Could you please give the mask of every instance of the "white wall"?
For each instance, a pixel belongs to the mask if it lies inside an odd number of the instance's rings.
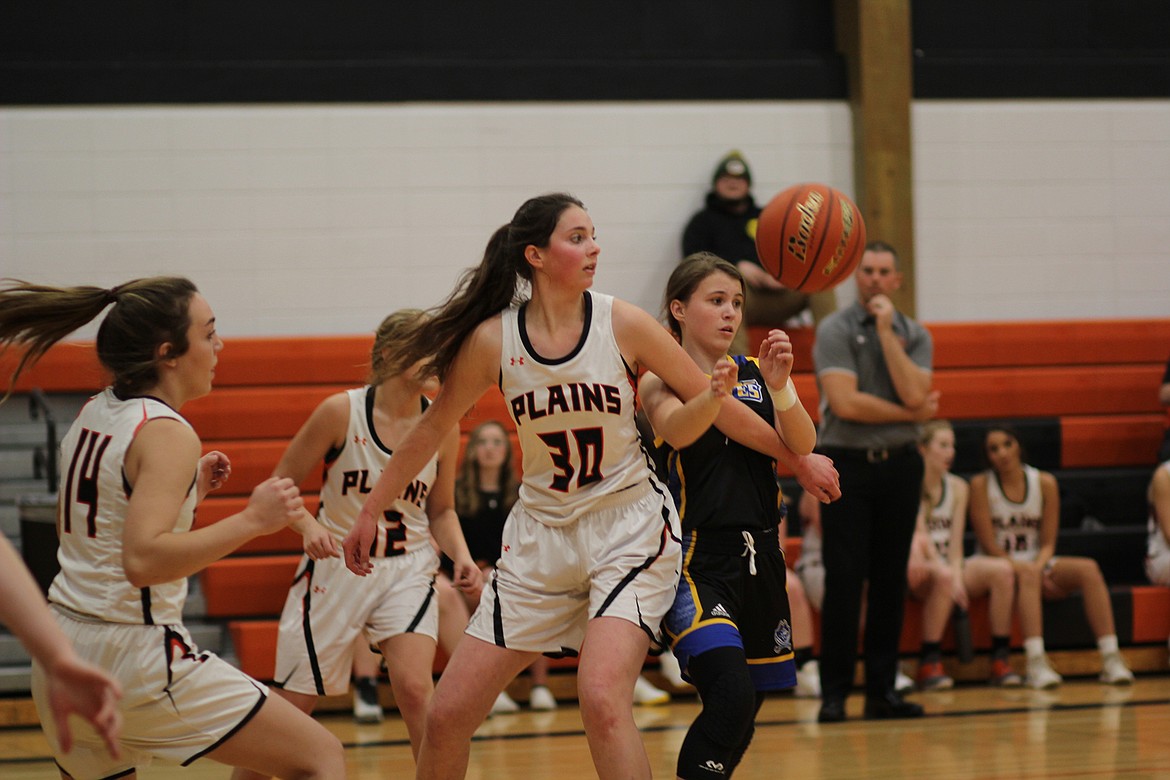
[[[477,263],[488,236],[528,196],[552,190],[569,190],[583,199],[594,218],[603,250],[597,286],[657,312],[661,287],[677,258],[681,226],[702,201],[716,160],[731,147],[747,154],[761,201],[788,184],[815,179],[853,192],[849,111],[843,103],[755,102],[747,103],[449,104],[130,107],[0,109],[0,275],[53,283],[112,284],[141,275],[176,273],[190,276],[211,300],[225,336],[367,332],[393,308],[434,305],[446,295],[461,269]],[[924,321],[1170,315],[1170,101],[1136,102],[920,103],[913,110],[919,314]]]
[[[915,222],[919,316],[926,321],[1170,316],[1170,101],[1066,101],[1058,102],[920,102],[914,112]]]

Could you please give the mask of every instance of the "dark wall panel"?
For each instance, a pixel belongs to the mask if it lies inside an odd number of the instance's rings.
[[[834,50],[830,4],[819,0],[631,2],[568,4],[528,1],[497,3],[444,0],[416,4],[361,1],[280,0],[94,3],[80,0],[6,4],[0,10],[0,103],[406,100],[521,100],[839,98],[845,95],[844,67]]]
[[[0,104],[320,101],[841,99],[847,96],[844,64],[836,51],[832,3],[822,0],[678,0],[603,0],[583,5],[519,0],[491,3],[462,0],[398,3],[381,0],[42,0],[0,3]],[[1170,1],[1149,0],[912,0],[914,90],[917,98],[1170,97]]]
[[[1170,97],[1170,4],[1162,0],[982,0],[978,3],[918,1],[912,10],[915,93],[919,98],[1037,98]]]

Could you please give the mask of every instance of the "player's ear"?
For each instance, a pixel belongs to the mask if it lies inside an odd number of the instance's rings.
[[[678,321],[681,323],[685,318],[685,305],[680,299],[675,299],[670,302],[669,307],[670,314]]]
[[[159,361],[173,363],[177,356],[175,354],[174,345],[168,341],[162,343],[157,347],[156,354]]]

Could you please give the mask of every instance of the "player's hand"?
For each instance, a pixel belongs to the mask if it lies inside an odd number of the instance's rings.
[[[915,583],[920,583],[927,580],[930,570],[930,566],[920,558],[916,558],[912,555],[907,564],[907,580],[911,587],[915,587]]]
[[[466,594],[475,594],[481,592],[483,585],[483,574],[476,562],[469,557],[453,562],[453,585]]]
[[[738,367],[732,360],[719,360],[712,370],[710,386],[713,395],[717,398],[721,398],[727,396],[738,381]]]
[[[794,362],[794,354],[790,338],[784,330],[772,329],[761,343],[758,355],[760,368],[768,387],[782,390],[789,379]]]
[[[363,508],[355,522],[353,527],[343,541],[343,558],[347,567],[358,576],[364,576],[372,572],[373,566],[370,560],[370,550],[376,538],[377,526],[375,519]]]
[[[211,451],[199,458],[197,474],[197,500],[200,501],[210,492],[218,489],[224,485],[230,477],[231,471],[230,461],[226,455],[219,451]]]
[[[794,470],[798,481],[806,493],[821,503],[829,503],[840,498],[841,492],[839,481],[839,475],[833,464],[832,460],[825,456],[815,453],[810,453],[799,458]]]
[[[340,557],[341,551],[334,540],[333,535],[319,523],[315,521],[310,522],[302,533],[302,541],[305,554],[312,560],[319,560],[331,557]]]
[[[272,533],[285,527],[298,516],[303,508],[303,502],[297,486],[292,479],[285,477],[271,477],[255,487],[250,497],[247,509],[259,525],[259,534]]]
[[[68,719],[69,715],[76,714],[90,723],[102,738],[111,756],[116,759],[121,755],[119,741],[122,725],[122,716],[116,705],[122,694],[119,684],[102,670],[79,659],[71,652],[47,669],[49,707],[53,716],[61,749],[66,754],[72,749],[72,734]]]
[[[953,590],[952,594],[954,603],[960,608],[964,610],[969,610],[969,595],[966,588],[963,583],[961,577],[957,577],[953,579]]]

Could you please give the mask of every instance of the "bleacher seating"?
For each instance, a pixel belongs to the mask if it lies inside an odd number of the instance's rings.
[[[1009,420],[1018,427],[1032,463],[1056,473],[1071,504],[1084,509],[1062,526],[1060,551],[1098,556],[1113,587],[1119,615],[1134,615],[1122,644],[1161,643],[1163,665],[1170,618],[1170,590],[1144,586],[1140,562],[1145,520],[1144,491],[1166,420],[1156,398],[1170,340],[1170,319],[928,324],[935,341],[935,386],[941,391],[940,414],[955,421],[961,457],[955,469],[966,476],[977,469],[978,438],[987,420]],[[198,509],[196,523],[202,527],[241,509],[251,488],[270,474],[286,444],[316,405],[330,393],[362,383],[371,342],[370,337],[232,338],[221,355],[216,374],[216,391],[182,410],[203,439],[206,450],[220,449],[232,459],[232,480]],[[276,623],[300,548],[299,537],[286,531],[250,542],[199,576],[208,621],[222,621],[232,636],[241,666],[261,678],[271,678]],[[103,384],[90,345],[67,344],[56,347],[16,385],[17,393],[39,386],[47,392],[89,392]],[[812,330],[793,330],[797,372],[794,379],[806,408],[816,417],[817,395],[811,360]],[[502,396],[492,390],[460,424],[464,438],[482,420],[499,419],[509,424]],[[916,647],[914,607],[908,611],[906,646]],[[315,474],[303,487],[311,505],[321,477]],[[798,490],[790,474],[780,473],[790,499]],[[10,355],[0,360],[0,375],[8,376],[14,363]],[[1073,605],[1053,610],[1075,624]],[[789,539],[789,558],[799,555],[799,536]],[[1087,515],[1105,528],[1081,528]],[[1086,646],[1074,638],[1070,647]]]

